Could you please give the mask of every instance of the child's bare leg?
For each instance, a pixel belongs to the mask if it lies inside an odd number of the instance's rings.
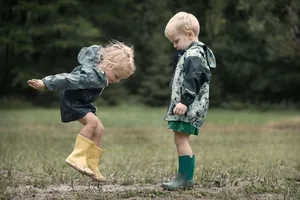
[[[100,120],[99,119],[97,126],[93,135],[91,139],[97,146],[100,146],[101,140],[102,136],[103,138],[104,132],[104,127]]]
[[[92,136],[91,139],[94,144],[92,146],[88,151],[87,154],[87,159],[86,159],[88,166],[88,168],[92,170],[94,174],[91,178],[96,181],[102,182],[106,181],[106,178],[100,173],[99,168],[99,160],[101,156],[104,152],[105,151],[101,146],[100,148],[100,143],[101,139],[104,134],[104,128],[100,120],[94,115],[93,116],[95,117],[88,116],[89,118],[82,119],[81,122],[84,126],[80,132],[81,134],[90,135],[90,131],[94,131]],[[89,119],[91,118],[93,118],[94,119]]]
[[[67,157],[66,162],[69,165],[78,171],[86,175],[90,176],[94,176],[94,172],[89,168],[89,163],[88,165],[87,160],[89,155],[88,154],[91,148],[95,145],[93,141],[91,141],[91,139],[94,134],[99,121],[99,119],[92,113],[90,112],[78,121],[82,124],[83,124],[83,128],[80,130],[80,134],[78,134],[72,153]]]
[[[89,112],[88,114],[83,117],[84,118],[79,119],[79,121],[83,126],[81,130],[80,129],[80,134],[85,137],[91,140],[95,132],[99,122],[99,120],[93,113]]]
[[[88,167],[92,170],[94,174],[92,177],[93,180],[97,181],[102,182],[106,181],[106,178],[100,173],[99,168],[99,160],[105,150],[100,146],[101,139],[104,133],[104,128],[100,120],[99,120],[96,128],[91,140],[95,143],[94,144],[90,150],[89,150],[87,155],[88,155],[87,159]]]
[[[193,155],[193,153],[189,143],[189,134],[184,133],[180,132],[174,131],[174,143],[176,144],[178,155],[178,172],[176,176],[172,181],[164,183],[161,186],[165,189],[169,190],[188,189],[193,187],[193,178],[194,168],[195,158]]]
[[[177,148],[178,156],[187,155],[189,155],[191,158],[193,155],[192,149],[189,143],[189,134],[184,133],[180,132],[174,131],[174,142]]]

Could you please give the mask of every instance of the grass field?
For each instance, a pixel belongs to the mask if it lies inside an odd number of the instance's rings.
[[[198,136],[191,137],[191,144],[196,158],[195,177],[194,175],[195,186],[193,190],[172,192],[161,190],[159,186],[161,182],[170,179],[176,173],[177,159],[172,132],[166,129],[166,124],[163,120],[166,109],[139,107],[128,108],[124,106],[111,108],[99,108],[97,113],[106,128],[102,144],[106,151],[102,158],[100,165],[101,172],[108,178],[108,182],[102,185],[96,184],[79,174],[64,163],[65,159],[71,151],[77,134],[81,126],[77,122],[65,124],[61,123],[59,110],[49,109],[0,110],[0,199],[170,199],[240,199],[244,200],[249,199],[269,200],[282,199],[295,199],[300,200],[300,113],[295,111],[283,112],[270,112],[209,110],[207,119]]]

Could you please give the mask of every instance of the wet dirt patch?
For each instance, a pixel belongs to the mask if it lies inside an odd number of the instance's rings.
[[[67,199],[71,199],[80,197],[86,199],[96,199],[100,198],[107,199],[133,199],[137,200],[144,199],[191,199],[191,200],[195,199],[210,200],[227,193],[236,194],[237,199],[246,200],[250,199],[261,200],[283,200],[285,195],[279,194],[266,193],[260,194],[253,194],[245,196],[243,193],[238,193],[241,185],[219,188],[220,187],[203,188],[196,185],[194,189],[186,191],[166,191],[161,189],[159,185],[147,184],[139,184],[123,186],[121,185],[100,185],[96,184],[92,185],[78,185],[74,186],[63,184],[58,185],[51,185],[41,188],[30,186],[19,186],[15,188],[9,187],[8,186],[7,191],[12,193],[11,200],[31,199],[33,200],[40,199],[54,199],[58,198]]]
[[[258,193],[250,194],[246,191],[249,186],[258,185],[262,182],[262,179],[258,177],[250,178],[238,178],[233,183],[223,184],[216,184],[219,186],[212,186],[206,187],[201,184],[195,183],[195,187],[191,190],[183,191],[168,191],[162,190],[159,183],[157,184],[136,184],[124,185],[107,183],[105,184],[98,184],[94,182],[86,182],[86,184],[80,183],[76,181],[72,182],[69,184],[51,184],[37,185],[21,183],[13,183],[13,181],[9,182],[9,179],[7,175],[11,173],[14,179],[21,179],[30,178],[30,175],[22,172],[13,170],[12,172],[5,170],[0,170],[2,178],[8,180],[4,185],[4,194],[0,189],[0,198],[3,193],[7,198],[2,199],[21,200],[25,199],[30,200],[66,199],[129,199],[133,200],[150,199],[156,200],[165,199],[187,199],[191,200],[198,199],[206,200],[219,199],[228,199],[222,197],[227,196],[229,200],[235,197],[234,199],[247,200],[281,200],[285,199],[283,194],[263,193]]]
[[[39,199],[57,199],[55,198],[69,199],[78,198],[78,196],[86,199],[86,197],[89,199],[96,199],[100,198],[99,195],[104,199],[133,199],[137,200],[144,199],[156,199],[154,200],[163,199],[197,199],[208,200],[215,199],[223,194],[232,193],[236,193],[236,197],[238,197],[238,199],[245,200],[253,199],[258,200],[283,200],[285,195],[279,194],[266,193],[262,194],[253,194],[245,196],[241,193],[235,192],[233,188],[195,188],[189,191],[162,191],[158,185],[151,185],[147,184],[145,185],[138,185],[124,186],[116,185],[90,186],[86,186],[80,185],[72,187],[68,185],[51,185],[44,189],[36,188],[29,186],[22,186],[14,189],[15,191],[14,196],[10,199],[14,200],[29,199],[34,200]]]
[[[154,190],[160,186],[153,185],[133,185],[129,186],[111,185],[79,185],[73,186],[65,184],[58,185],[49,185],[44,188],[35,187],[30,185],[24,186],[19,186],[16,188],[8,187],[7,190],[9,192],[15,194],[14,199],[46,199],[50,197],[66,197],[72,195],[75,193],[86,193],[91,194],[96,192],[101,193],[118,193],[132,191],[141,191]]]

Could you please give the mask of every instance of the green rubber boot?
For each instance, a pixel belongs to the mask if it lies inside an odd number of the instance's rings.
[[[174,180],[170,181],[171,182],[163,183],[161,186],[162,188],[166,190],[172,190],[187,189],[191,189],[193,186],[193,179],[195,160],[195,156],[192,157],[192,159],[189,155],[185,155],[183,156],[179,156],[179,164],[178,173]]]

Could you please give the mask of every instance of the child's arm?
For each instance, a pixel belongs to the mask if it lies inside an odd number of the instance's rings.
[[[48,76],[42,79],[42,80],[46,87],[48,89],[51,91],[55,91],[64,89],[67,90],[87,89],[98,88],[102,88],[107,86],[107,79],[106,81],[104,74],[102,77],[94,71],[95,69],[88,67],[86,67],[82,66],[84,67],[79,67],[76,69],[71,73],[64,73],[53,75]]]
[[[186,59],[184,63],[184,82],[183,84],[185,88],[181,96],[181,100],[176,106],[173,110],[174,114],[176,114],[183,115],[186,111],[188,106],[193,103],[194,100],[202,85],[210,80],[211,72],[212,71],[216,69],[216,61],[213,53],[207,46],[203,46],[205,52],[206,58],[202,57],[199,57],[191,56],[187,58]],[[206,66],[205,61],[205,59],[207,64]]]
[[[50,75],[43,78],[42,80],[45,85],[46,88],[51,91],[55,91],[63,89],[68,89],[70,90],[79,89],[80,75],[77,71],[76,73],[72,73],[68,74],[69,73],[63,73],[54,75]]]
[[[29,86],[39,90],[46,88],[51,91],[55,91],[63,89],[70,90],[82,89],[93,88],[102,88],[107,86],[107,80],[104,74],[101,73],[97,67],[100,61],[100,56],[99,52],[102,46],[97,45],[93,45],[89,47],[85,47],[81,49],[78,55],[78,61],[81,66],[78,67],[70,73],[64,73],[52,75],[46,77],[41,80],[33,79],[28,81]]]
[[[205,82],[209,81],[210,73],[210,71],[208,67],[204,65],[204,64],[200,57],[193,56],[189,56],[191,57],[186,58],[184,65],[184,83],[183,83],[185,90],[182,94],[181,97],[181,103],[186,104],[184,105],[189,106],[194,100],[201,87]]]
[[[79,89],[79,84],[80,74],[78,77],[78,74],[71,74],[63,73],[61,74],[52,75],[42,78],[44,79],[32,79],[27,81],[28,85],[31,87],[40,91],[46,88],[51,91],[56,91],[62,89]]]
[[[102,88],[107,86],[107,79],[106,81],[104,74],[103,76],[99,75],[100,71],[98,74],[93,70],[97,70],[92,68],[82,66],[84,67],[79,67],[76,69],[71,73],[64,73],[53,75],[48,76],[44,78],[41,80],[33,79],[28,81],[28,85],[33,88],[39,90],[46,88],[51,91],[56,91],[64,89],[67,90],[88,89],[89,88]]]

